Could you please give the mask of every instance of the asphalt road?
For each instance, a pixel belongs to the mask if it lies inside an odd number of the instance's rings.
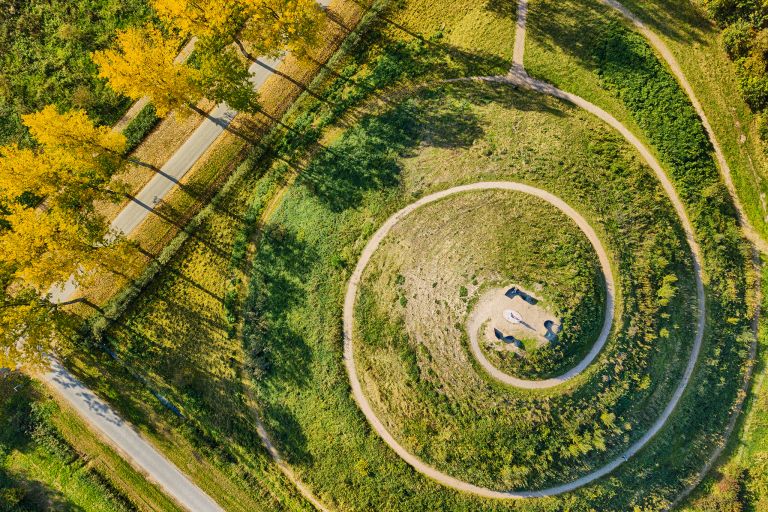
[[[45,381],[68,402],[93,429],[109,441],[123,457],[145,474],[166,493],[187,509],[194,512],[222,512],[222,508],[178,469],[175,465],[143,438],[133,426],[123,420],[115,410],[80,382],[64,367],[56,362],[44,376]],[[200,125],[160,170],[110,224],[114,231],[129,235],[150,215],[152,211],[184,176],[232,122],[237,112],[224,103],[216,106],[203,120]],[[51,300],[56,303],[67,302],[79,291],[72,277],[65,284],[51,289]],[[255,63],[250,66],[251,81],[257,89],[273,74],[272,70]],[[275,69],[282,63],[281,59],[258,59],[270,68]],[[327,7],[332,0],[317,0],[321,6]]]
[[[222,508],[211,498],[191,481],[171,462],[140,435],[136,429],[122,419],[115,410],[86,387],[58,362],[54,362],[49,370],[43,377],[46,383],[63,397],[77,412],[85,420],[91,425],[125,458],[130,460],[132,464],[179,504],[188,510],[196,512],[223,512]]]
[[[152,211],[184,176],[232,122],[238,112],[221,102],[203,120],[199,126],[144,187],[115,218],[111,224],[112,230],[126,235],[131,233],[150,215]],[[249,69],[253,86],[257,89],[274,73],[255,63]],[[273,69],[280,64],[281,59],[259,59]]]

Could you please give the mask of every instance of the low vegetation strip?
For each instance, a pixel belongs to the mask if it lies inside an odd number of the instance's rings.
[[[0,510],[11,512],[29,512],[53,508],[64,510],[72,509],[111,512],[160,510],[174,512],[180,509],[97,439],[90,434],[72,412],[63,408],[47,395],[43,387],[20,373],[13,372],[0,375],[0,412],[4,425],[0,433]]]

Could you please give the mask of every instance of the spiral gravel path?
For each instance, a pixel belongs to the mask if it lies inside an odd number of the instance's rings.
[[[603,325],[598,337],[588,354],[575,366],[561,375],[546,379],[537,380],[517,378],[502,371],[493,365],[486,357],[480,347],[478,335],[481,325],[490,315],[488,309],[481,306],[474,310],[467,321],[467,328],[471,352],[484,370],[493,378],[505,384],[525,389],[544,389],[553,387],[563,383],[582,373],[594,360],[603,348],[611,332],[615,307],[615,283],[608,255],[597,235],[586,220],[576,211],[561,199],[546,191],[526,185],[512,182],[488,182],[474,185],[522,192],[535,196],[553,205],[574,221],[586,236],[597,254],[604,278],[606,287],[605,311]],[[434,200],[444,197],[449,192],[457,193],[463,191],[464,187],[457,187],[425,197],[422,201],[437,196]]]
[[[548,83],[534,79],[527,75],[523,64],[527,0],[518,0],[518,21],[513,66],[507,76],[476,77],[469,79],[510,85],[549,95],[568,102],[583,109],[599,118],[620,133],[638,152],[657,178],[679,217],[693,260],[693,271],[696,284],[697,312],[696,328],[691,352],[683,375],[667,405],[661,414],[641,438],[636,441],[621,454],[604,466],[574,481],[540,490],[499,491],[465,482],[437,470],[409,452],[395,440],[375,414],[363,392],[354,361],[353,331],[355,299],[363,270],[376,248],[393,226],[406,215],[423,204],[460,191],[483,190],[494,185],[510,184],[512,182],[499,182],[477,183],[451,189],[424,197],[390,217],[374,235],[363,250],[358,264],[349,281],[343,309],[344,353],[345,363],[354,399],[374,430],[395,453],[420,473],[446,486],[488,498],[505,499],[515,499],[553,496],[575,490],[609,474],[642,449],[666,424],[683,395],[694,371],[702,345],[706,316],[705,292],[702,277],[702,262],[701,251],[695,237],[694,230],[684,206],[667,174],[647,147],[625,126],[603,109],[574,94],[563,91]]]

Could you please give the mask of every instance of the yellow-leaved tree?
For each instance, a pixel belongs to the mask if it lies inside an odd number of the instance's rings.
[[[244,21],[243,7],[238,0],[154,0],[153,5],[160,19],[168,25],[175,28],[185,35],[192,35],[206,39],[215,38],[230,40],[240,29]]]
[[[55,165],[56,161],[50,161],[47,154],[42,155],[28,148],[20,148],[15,145],[0,147],[0,195],[8,202],[14,202],[30,190],[35,191],[35,196],[44,197],[56,191]]]
[[[119,239],[104,241],[110,230],[107,222],[96,210],[94,203],[101,200],[113,200],[121,196],[111,189],[110,175],[89,162],[57,149],[48,152],[45,148],[34,151],[13,147],[0,148],[0,201],[4,206],[0,236],[0,262],[15,278],[45,294],[52,285],[65,281],[72,275],[79,277],[86,276],[94,267],[114,264],[115,250],[123,245]]]
[[[315,0],[214,0],[210,2],[195,0],[154,0],[153,4],[160,18],[169,25],[185,33],[193,35],[222,47],[234,42],[248,60],[255,61],[258,56],[276,56],[286,50],[301,51],[315,43],[323,12]]]
[[[126,137],[121,133],[106,126],[96,126],[84,110],[74,109],[61,114],[54,105],[48,105],[39,111],[22,116],[23,123],[29,130],[34,139],[41,145],[50,150],[61,150],[67,152],[74,157],[80,158],[85,162],[100,161],[108,165],[121,158],[126,146]]]
[[[49,109],[24,119],[39,144],[34,149],[12,146],[0,147],[0,282],[3,294],[0,306],[0,359],[27,363],[44,352],[52,350],[55,341],[67,338],[62,334],[69,326],[70,317],[51,301],[50,292],[73,276],[76,282],[82,282],[97,267],[112,269],[124,268],[127,245],[122,237],[110,236],[108,223],[96,210],[95,201],[114,200],[122,195],[114,190],[113,168],[110,162],[114,151],[119,153],[123,140],[104,129],[95,127],[78,113],[68,116]]]
[[[119,31],[116,38],[117,48],[94,52],[91,57],[98,67],[100,77],[107,79],[112,89],[133,99],[138,99],[147,95],[156,108],[158,115],[165,116],[170,111],[195,104],[203,95],[198,82],[198,71],[176,60],[180,40],[173,38],[165,38],[157,28],[151,26],[133,27]]]
[[[323,13],[316,0],[239,0],[242,5],[247,18],[241,35],[250,45],[251,51],[259,55],[274,57],[287,50],[297,54],[303,54],[309,48],[316,44]]]
[[[43,354],[55,353],[64,341],[71,339],[77,326],[76,319],[43,297],[33,288],[25,287],[12,279],[10,273],[0,270],[0,284],[4,291],[0,303],[0,368],[14,368],[17,364],[32,365],[45,362],[42,359]]]

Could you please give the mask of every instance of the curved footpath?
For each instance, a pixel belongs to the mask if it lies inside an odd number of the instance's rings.
[[[600,0],[606,5],[616,10],[632,23],[664,60],[691,102],[703,125],[714,150],[715,155],[720,171],[737,212],[739,222],[746,238],[762,253],[768,254],[768,244],[750,222],[740,200],[732,177],[732,173],[706,114],[693,89],[687,80],[679,64],[671,51],[658,35],[650,29],[633,13],[618,1],[614,0]],[[523,4],[528,0],[521,0]]]
[[[425,463],[410,453],[397,442],[376,416],[364,395],[358,378],[353,356],[352,330],[355,296],[364,266],[385,234],[403,215],[408,213],[408,208],[402,210],[389,219],[366,245],[356,268],[350,279],[344,304],[343,316],[344,330],[344,356],[353,396],[371,425],[381,438],[404,460],[420,473],[442,484],[458,490],[489,498],[527,498],[552,496],[575,490],[609,474],[643,448],[666,424],[680,400],[689,382],[697,362],[702,345],[706,314],[705,294],[702,278],[702,261],[700,248],[695,238],[693,227],[677,192],[662,167],[649,150],[632,132],[606,111],[580,97],[528,76],[523,65],[525,30],[525,23],[527,12],[527,0],[518,0],[518,22],[513,66],[508,76],[478,77],[475,80],[513,85],[556,97],[571,103],[591,113],[616,130],[637,150],[658,179],[680,219],[692,255],[698,309],[695,335],[689,359],[682,377],[670,400],[662,413],[641,438],[616,458],[604,466],[574,481],[538,491],[499,491],[474,485],[450,476]],[[481,189],[488,185],[480,183],[466,186],[465,190],[472,190],[473,185]],[[419,205],[418,201],[412,205],[415,209]]]
[[[635,26],[668,65],[669,69],[685,92],[701,120],[713,147],[717,162],[730,196],[737,212],[739,222],[745,237],[752,243],[753,263],[758,270],[762,264],[759,253],[768,254],[768,244],[749,221],[732,179],[732,173],[712,127],[700,102],[673,54],[661,38],[626,7],[616,0],[600,0],[606,5],[618,11]],[[668,509],[672,509],[684,500],[703,480],[706,475],[714,466],[725,449],[727,440],[736,428],[745,399],[741,398],[729,422],[723,435],[724,440],[717,447],[707,460],[698,475],[690,484],[673,502]],[[752,322],[754,338],[749,347],[749,360],[755,362],[757,355],[757,336],[761,312],[762,290],[759,278],[754,286],[758,299]],[[742,387],[744,397],[746,397],[754,370],[754,364],[751,364],[744,376]]]
[[[580,214],[564,201],[551,193],[531,186],[510,182],[485,183],[489,189],[501,189],[521,192],[535,196],[549,203],[573,220],[589,241],[596,252],[606,285],[605,311],[603,325],[598,337],[587,355],[572,368],[561,375],[547,379],[535,380],[518,378],[501,371],[488,360],[479,345],[478,335],[481,325],[490,315],[489,308],[479,307],[473,311],[467,322],[467,329],[470,342],[470,348],[476,360],[491,377],[505,384],[525,389],[547,389],[561,384],[580,374],[593,362],[604,346],[611,332],[615,308],[615,282],[608,255],[597,235],[589,224]],[[421,206],[450,194],[462,192],[462,187],[457,187],[422,198]]]

